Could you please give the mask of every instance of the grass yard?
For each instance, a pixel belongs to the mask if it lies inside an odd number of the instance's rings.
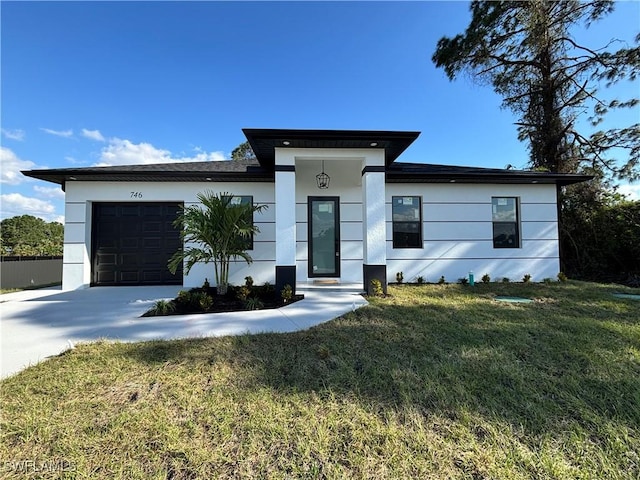
[[[3,478],[87,478],[166,479],[262,478],[551,479],[635,479],[640,478],[640,301],[614,298],[612,292],[638,293],[621,287],[572,282],[560,284],[421,285],[390,286],[390,297],[370,299],[372,305],[307,331],[290,334],[267,334],[182,341],[85,345],[1,382],[0,467]],[[531,304],[512,304],[493,301],[494,295],[514,295],[536,299]]]

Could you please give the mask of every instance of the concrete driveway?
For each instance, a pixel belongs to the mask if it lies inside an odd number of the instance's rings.
[[[362,296],[350,291],[304,291],[305,299],[280,309],[200,315],[180,315],[164,317],[140,317],[157,299],[173,299],[182,286],[163,286],[159,287],[98,287],[82,290],[62,292],[58,287],[0,295],[0,323],[1,351],[0,378],[4,378],[47,358],[59,354],[77,343],[106,339],[130,342],[150,340],[216,336],[266,332],[288,332],[306,329],[337,317],[367,303]]]

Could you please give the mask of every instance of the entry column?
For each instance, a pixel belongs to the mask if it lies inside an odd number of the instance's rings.
[[[285,285],[289,284],[295,294],[296,284],[296,233],[295,165],[275,165],[275,210],[276,232],[276,288],[279,293]]]
[[[363,208],[363,261],[363,288],[370,294],[372,293],[371,281],[375,279],[380,281],[386,295],[387,289],[386,254],[386,225],[385,202],[386,195],[385,186],[385,166],[367,166],[363,169],[362,176]]]

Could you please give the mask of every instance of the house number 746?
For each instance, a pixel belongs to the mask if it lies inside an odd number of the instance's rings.
[[[132,191],[130,197],[133,198],[142,198],[142,192],[138,192]]]

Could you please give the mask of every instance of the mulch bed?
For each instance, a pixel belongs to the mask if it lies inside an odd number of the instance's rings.
[[[241,300],[237,298],[239,288],[230,286],[226,295],[221,296],[217,295],[216,288],[195,288],[188,290],[188,295],[184,297],[184,291],[182,298],[180,295],[171,301],[173,308],[172,312],[162,313],[155,313],[153,308],[143,314],[142,317],[175,315],[194,314],[201,314],[256,310],[273,309],[280,308],[294,303],[304,298],[304,295],[294,295],[291,300],[286,302],[281,298],[280,294],[275,292],[272,288],[266,290],[262,287],[252,287],[251,297],[259,299],[261,303],[260,308],[248,308],[246,301]],[[199,298],[207,294],[213,301],[212,305],[205,309],[200,306],[197,300],[188,301],[191,299]]]

